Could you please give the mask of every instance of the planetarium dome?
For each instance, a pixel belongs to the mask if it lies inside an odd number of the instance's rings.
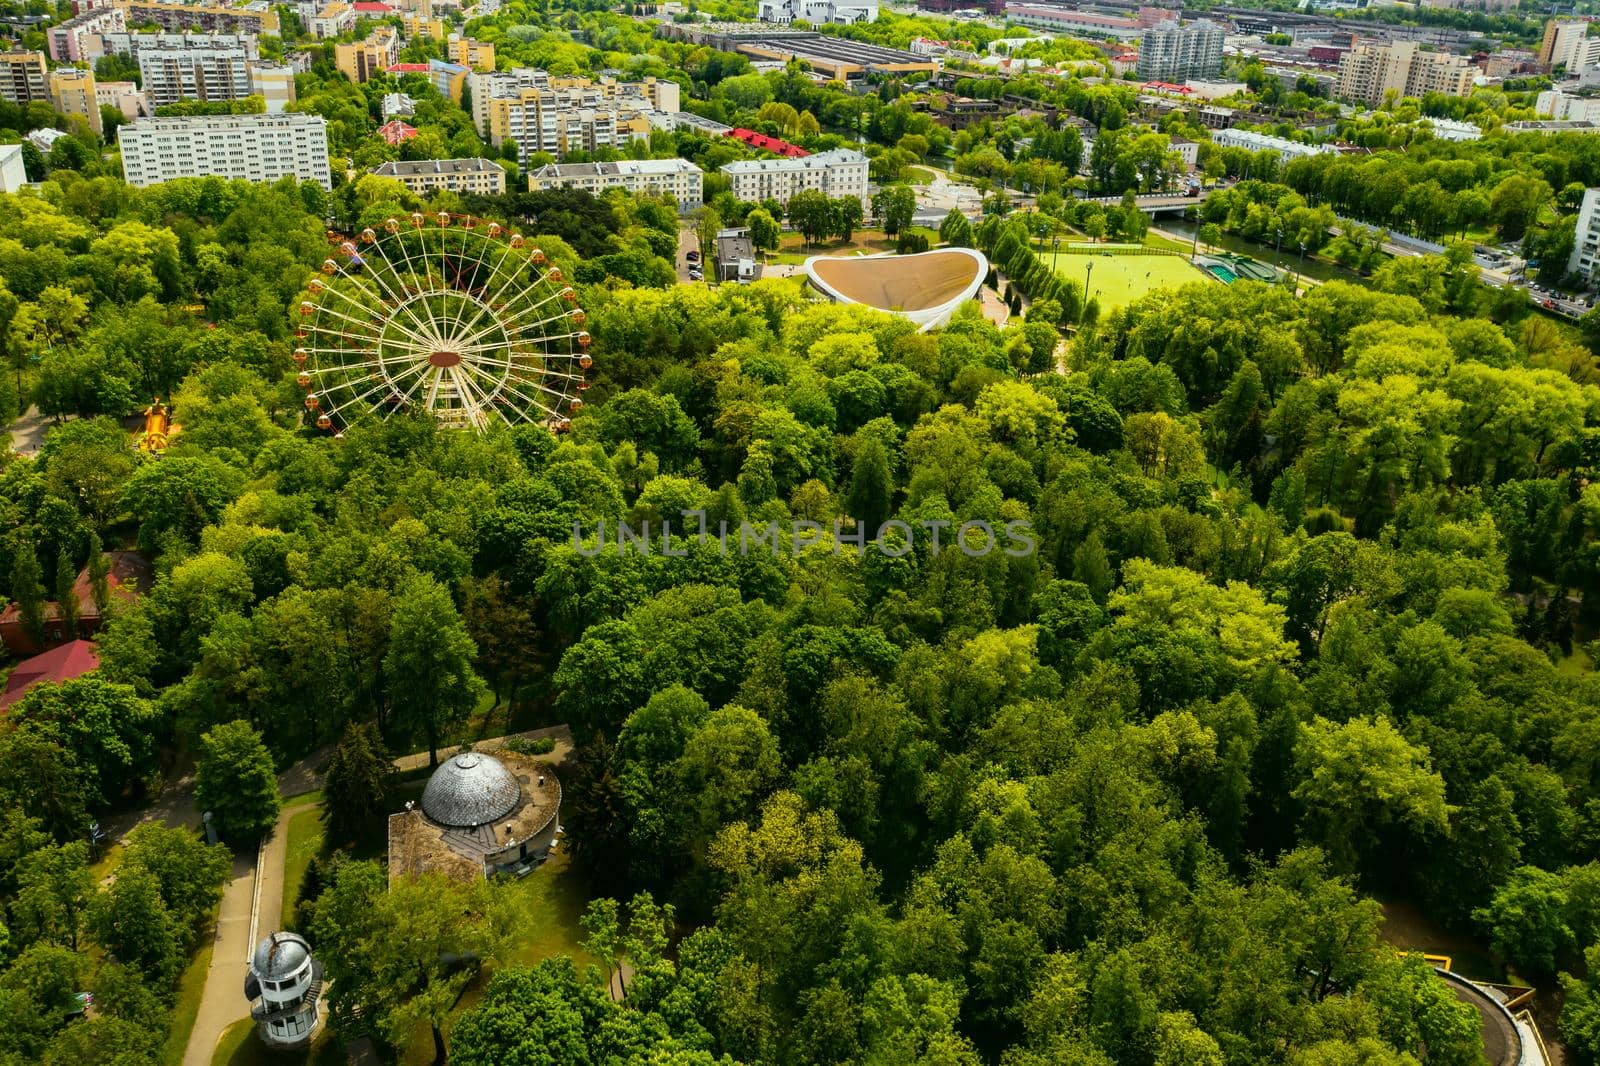
[[[469,752],[456,755],[442,764],[429,779],[421,798],[421,807],[427,817],[441,826],[472,828],[501,819],[517,808],[522,795],[518,780],[499,760],[484,754]]]

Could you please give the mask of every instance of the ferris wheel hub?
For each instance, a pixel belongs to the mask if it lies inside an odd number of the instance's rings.
[[[448,368],[458,366],[462,361],[462,357],[459,352],[447,350],[437,350],[428,355],[427,360],[430,365],[437,368]]]

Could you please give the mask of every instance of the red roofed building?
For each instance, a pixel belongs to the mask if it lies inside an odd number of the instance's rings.
[[[810,155],[808,151],[794,144],[745,128],[736,128],[729,131],[726,135],[740,140],[748,146],[767,151],[788,158],[801,158]]]
[[[7,709],[22,698],[34,686],[42,682],[62,683],[97,669],[99,662],[92,643],[86,640],[74,640],[44,653],[22,661],[12,671],[0,696],[0,710]]]
[[[1147,91],[1164,93],[1191,94],[1196,90],[1187,85],[1158,81],[1151,81],[1143,84],[1141,88]]]
[[[11,602],[0,615],[0,641],[11,654],[28,655],[62,644],[68,637],[60,621],[58,605],[54,602],[46,602],[43,607],[45,640],[42,645],[36,645],[22,624],[19,606]],[[110,601],[130,601],[150,585],[151,566],[145,556],[133,551],[110,551],[103,554],[108,568],[106,582]],[[85,567],[79,573],[74,584],[79,633],[89,635],[98,631],[103,621],[100,610],[95,604],[92,583]]]
[[[398,75],[408,73],[418,73],[427,74],[431,69],[427,63],[396,63],[385,68],[387,73]]]
[[[360,0],[352,5],[354,11],[359,15],[382,17],[389,15],[395,10],[390,5],[374,0]]]
[[[417,129],[397,119],[393,119],[379,128],[377,132],[387,143],[393,146],[415,137],[418,133]]]

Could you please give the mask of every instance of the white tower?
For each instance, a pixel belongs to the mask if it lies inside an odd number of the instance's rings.
[[[251,1017],[257,1021],[260,1037],[270,1048],[299,1048],[309,1043],[320,1022],[319,1000],[322,987],[322,965],[312,958],[308,942],[294,933],[274,932],[259,943],[252,958],[244,989],[247,999],[260,1002],[252,1006]]]

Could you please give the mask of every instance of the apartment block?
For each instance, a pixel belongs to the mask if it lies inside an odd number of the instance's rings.
[[[116,7],[104,7],[86,11],[50,28],[48,35],[49,54],[54,61],[65,63],[91,61],[100,55],[94,49],[100,35],[126,30],[125,11]]]
[[[1580,65],[1586,67],[1593,64],[1575,65],[1573,61],[1577,56],[1587,36],[1589,23],[1583,20],[1553,18],[1547,21],[1538,54],[1538,62],[1547,68],[1565,64],[1569,72],[1576,72]]]
[[[495,67],[495,49],[492,43],[480,42],[453,32],[446,40],[446,55],[449,60],[475,71],[493,71]]]
[[[854,196],[865,201],[868,181],[868,159],[860,152],[849,149],[835,149],[806,157],[738,161],[722,165],[721,172],[729,178],[731,190],[737,199],[747,202],[758,202],[770,198],[786,204],[793,195],[804,190],[817,190],[832,198]]]
[[[250,95],[262,96],[267,113],[280,113],[296,100],[295,71],[287,64],[252,63],[248,66]]]
[[[152,110],[140,88],[133,81],[97,81],[95,88],[96,101],[99,105],[113,107],[119,110],[127,121],[132,121],[140,117],[149,115]]]
[[[236,35],[140,34],[131,36],[131,52],[137,60],[144,89],[153,107],[165,106],[185,99],[211,102],[241,99],[250,94],[249,65],[257,54],[255,39],[247,41]]]
[[[325,5],[306,20],[307,29],[318,39],[331,39],[354,29],[356,18],[355,8],[348,3],[334,3]]]
[[[27,183],[27,178],[21,144],[0,145],[0,193],[14,193]]]
[[[418,14],[402,14],[403,35],[408,39],[419,37],[427,37],[440,41],[444,41],[449,32],[445,22],[441,19],[433,18]]]
[[[1437,92],[1452,96],[1469,95],[1478,70],[1466,57],[1420,50],[1416,42],[1396,42],[1384,45],[1357,44],[1340,61],[1337,96],[1373,106],[1381,105],[1390,89],[1402,97],[1420,97],[1429,92]]]
[[[620,188],[630,193],[653,195],[670,195],[675,199],[681,212],[686,212],[703,202],[704,174],[698,166],[684,159],[659,159],[592,163],[548,164],[529,174],[529,189],[535,191],[553,189],[577,189],[596,195],[613,188]]]
[[[325,120],[321,116],[299,113],[140,119],[118,129],[125,179],[137,188],[185,177],[215,176],[270,183],[286,176],[319,182],[324,188],[331,188]]]
[[[1589,188],[1585,192],[1576,224],[1574,246],[1568,262],[1568,273],[1576,273],[1589,280],[1594,277],[1597,260],[1600,260],[1600,188]]]
[[[44,53],[25,51],[18,48],[0,54],[0,99],[16,104],[26,104],[35,100],[49,100],[48,74]]]
[[[1221,25],[1208,19],[1200,19],[1186,26],[1172,20],[1164,20],[1146,32],[1140,44],[1137,72],[1140,77],[1149,80],[1181,82],[1191,78],[1206,79],[1218,76],[1221,70],[1225,32]]]
[[[1536,100],[1536,110],[1539,115],[1557,120],[1600,120],[1600,97],[1582,96],[1570,94],[1559,90],[1547,90],[1540,93]]]
[[[517,99],[525,89],[549,90],[564,94],[573,105],[593,107],[624,103],[633,108],[669,114],[680,112],[680,87],[676,82],[662,81],[649,77],[640,82],[619,82],[613,78],[550,77],[546,71],[530,68],[516,68],[508,71],[472,74],[471,82],[474,123],[481,133],[498,144],[504,135],[503,131],[496,137],[494,116],[500,109],[492,101]]]
[[[128,24],[155,22],[161,29],[171,32],[195,29],[223,33],[277,34],[281,31],[278,13],[264,0],[260,0],[238,7],[216,4],[190,4],[160,0],[139,0],[121,4]]]
[[[93,72],[86,69],[68,67],[50,71],[48,79],[50,97],[57,112],[71,119],[76,118],[82,119],[98,138],[103,135],[103,125],[99,109]]]
[[[1307,144],[1248,130],[1234,128],[1217,131],[1213,136],[1213,143],[1220,147],[1242,148],[1252,152],[1274,151],[1285,164],[1300,157],[1329,153],[1336,150],[1329,146]]]
[[[413,192],[422,195],[441,189],[462,193],[485,195],[503,194],[506,189],[506,172],[498,163],[481,157],[468,159],[441,159],[388,162],[371,171],[376,176],[393,178],[400,181]]]
[[[354,83],[365,83],[398,61],[399,39],[391,26],[381,26],[373,31],[364,41],[339,43],[335,46],[336,68]]]

